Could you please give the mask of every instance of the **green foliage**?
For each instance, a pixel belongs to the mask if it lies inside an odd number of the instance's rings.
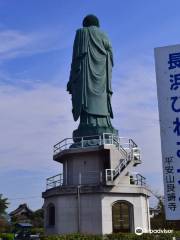
[[[44,216],[44,211],[42,207],[41,209],[39,209],[35,211],[34,210],[33,216],[39,218],[43,218]]]
[[[0,238],[3,240],[14,240],[14,234],[10,233],[0,233]]]
[[[44,228],[32,228],[31,230],[31,234],[38,234],[43,235],[44,233]]]
[[[158,204],[156,208],[157,209],[159,210],[159,214],[155,216],[151,219],[151,228],[154,229],[165,229],[163,228],[167,229],[178,230],[180,229],[180,220],[172,221],[170,221],[166,220],[164,204],[164,201],[162,196],[159,196],[158,199],[159,199]]]
[[[88,235],[73,233],[75,234],[59,235],[49,236],[45,236],[41,237],[41,240],[101,240],[103,239],[102,236],[98,235]],[[104,240],[106,239],[105,237]]]
[[[0,217],[0,233],[9,232],[11,232],[11,227],[10,223],[8,223],[6,219],[2,217]]]
[[[135,235],[137,234],[129,233],[130,234],[126,233],[116,233],[107,235],[106,234],[107,238],[105,239],[110,240],[125,240],[123,239],[128,240],[134,240],[139,239],[139,236]]]
[[[147,234],[147,233],[140,236],[137,235],[133,233],[122,233],[110,234],[102,236],[98,235],[88,235],[76,234],[49,236],[45,236],[41,237],[41,240],[153,240],[172,240],[173,236],[180,236],[180,232],[176,232],[172,234]]]
[[[0,216],[4,214],[5,214],[5,210],[9,207],[8,206],[9,203],[7,201],[9,200],[7,198],[3,198],[3,196],[4,195],[0,194]]]
[[[33,225],[33,227],[38,228],[43,228],[44,216],[44,212],[42,208],[40,209],[39,209],[34,212],[33,213],[31,218],[30,218]]]

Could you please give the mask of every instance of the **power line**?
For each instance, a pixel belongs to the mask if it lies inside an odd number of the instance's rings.
[[[41,198],[43,197],[37,196],[28,196],[30,197],[25,197],[13,198],[9,198],[7,199],[11,201],[14,200],[21,200],[30,199]]]

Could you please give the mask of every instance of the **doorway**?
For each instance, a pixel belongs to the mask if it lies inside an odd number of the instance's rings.
[[[112,209],[112,219],[113,233],[122,232],[133,232],[133,224],[134,220],[133,209],[133,205],[130,203],[126,201],[118,201],[114,203],[113,202]]]

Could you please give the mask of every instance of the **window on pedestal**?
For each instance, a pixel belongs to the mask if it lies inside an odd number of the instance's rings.
[[[112,206],[112,219],[113,231],[114,233],[121,232],[132,232],[133,230],[133,205],[130,203],[126,201],[116,201]]]
[[[47,208],[48,212],[48,226],[54,226],[55,224],[55,208],[54,204],[50,203]]]

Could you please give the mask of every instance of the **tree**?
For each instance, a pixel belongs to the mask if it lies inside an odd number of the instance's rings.
[[[152,229],[163,229],[163,228],[175,230],[179,230],[180,228],[180,220],[176,220],[172,221],[173,220],[166,220],[165,210],[164,203],[164,197],[163,197],[159,195],[160,196],[156,196],[158,199],[158,203],[156,209],[160,210],[159,211],[159,214],[152,218],[151,221],[151,225]]]
[[[163,228],[166,226],[165,211],[164,206],[164,198],[162,196],[158,195],[156,195],[156,197],[158,200],[157,207],[156,205],[156,210],[160,211],[159,212],[158,214],[151,219],[151,225],[152,229],[156,229]]]
[[[8,204],[8,199],[7,198],[3,198],[3,196],[4,195],[0,194],[0,216],[3,216],[6,212],[4,211],[8,208],[9,202]]]
[[[4,195],[0,194],[0,232],[4,232],[8,230],[10,227],[8,222],[6,218],[6,210],[8,207],[8,200],[7,198],[3,198],[3,196]]]
[[[42,208],[40,209],[39,209],[33,212],[32,219],[33,226],[36,227],[40,228],[43,227],[44,216],[44,212]]]

